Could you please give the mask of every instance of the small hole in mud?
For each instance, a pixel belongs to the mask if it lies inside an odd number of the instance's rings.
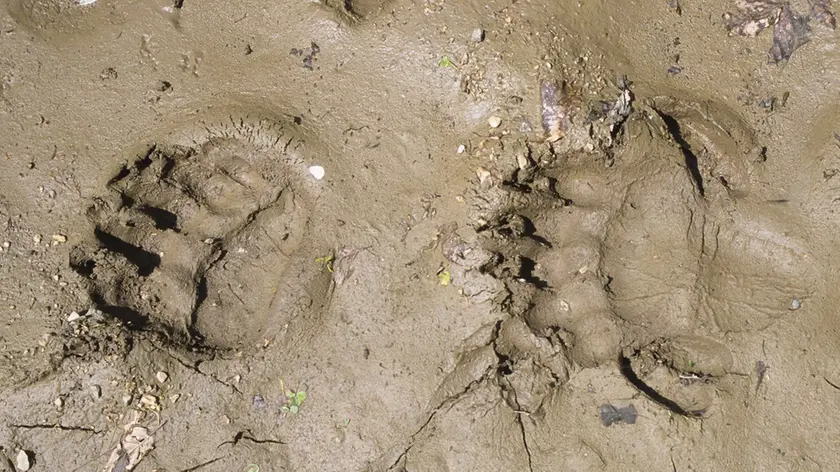
[[[138,209],[148,216],[153,219],[156,228],[160,230],[172,230],[176,232],[179,232],[177,215],[164,209],[150,206],[144,206]]]
[[[135,162],[135,167],[138,171],[142,171],[149,167],[153,162],[151,158],[151,151],[147,155],[140,159]]]
[[[129,329],[133,331],[139,331],[146,327],[148,323],[147,319],[133,309],[126,307],[106,304],[100,295],[94,294],[91,298],[97,308],[105,314],[114,318],[120,321]]]
[[[95,261],[88,259],[81,261],[72,261],[71,259],[70,265],[73,270],[77,273],[82,276],[87,277],[91,276],[96,265]]]
[[[97,227],[94,232],[97,239],[106,249],[121,254],[138,269],[138,275],[143,276],[148,276],[161,264],[160,256],[128,243],[104,231]]]
[[[207,281],[206,277],[201,277],[197,287],[196,296],[196,301],[195,306],[197,307],[201,305],[207,298],[208,294],[208,290]]]
[[[521,257],[520,277],[528,283],[541,289],[545,289],[549,287],[548,282],[534,275],[534,271],[536,267],[536,261],[526,257]]]
[[[108,181],[108,185],[110,185],[120,181],[130,175],[130,172],[127,166],[122,166],[119,172],[112,178]]]

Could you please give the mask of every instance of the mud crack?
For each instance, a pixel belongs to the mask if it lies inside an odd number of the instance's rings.
[[[196,465],[180,471],[178,472],[194,472],[210,465],[223,459],[228,456],[220,456],[222,457],[217,457]]]
[[[234,447],[238,445],[240,441],[245,441],[257,444],[267,444],[282,445],[287,443],[280,440],[259,438],[255,437],[250,430],[244,430],[236,433],[232,439],[221,443],[216,447],[218,449],[225,445],[229,444]]]
[[[621,373],[630,384],[639,391],[647,396],[649,399],[672,412],[688,418],[702,418],[705,412],[701,410],[695,411],[690,411],[683,408],[676,402],[666,397],[640,379],[637,374],[633,371],[630,358],[621,355],[618,361]]]
[[[533,465],[532,454],[528,443],[526,431],[524,425],[522,418],[523,414],[517,413],[517,422],[519,426],[522,438],[524,448],[526,452],[528,460],[529,471],[533,472]]]
[[[192,364],[178,357],[168,350],[160,346],[149,340],[147,340],[152,348],[157,350],[170,358],[185,368],[191,371],[203,376],[228,388],[240,395],[243,393],[234,385],[220,379],[213,375],[204,372],[200,370],[201,361],[199,360]]]
[[[10,428],[21,429],[39,429],[56,430],[68,432],[83,432],[96,435],[104,433],[106,431],[95,429],[91,427],[66,425],[62,424],[54,424],[38,423],[36,424],[13,424],[9,425]]]
[[[700,196],[704,198],[705,194],[704,181],[699,167],[697,155],[691,149],[691,145],[684,139],[679,122],[672,116],[658,109],[654,109],[664,122],[671,136],[680,148],[685,160],[686,167],[691,177]]]

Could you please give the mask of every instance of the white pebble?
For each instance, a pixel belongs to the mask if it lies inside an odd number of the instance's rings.
[[[94,4],[97,1],[95,0],[77,0],[79,5],[82,6],[86,6]]]
[[[479,28],[475,28],[477,29],[474,29],[471,35],[471,41],[474,43],[479,43],[483,41],[485,37],[485,33],[483,29]]]
[[[37,234],[33,236],[33,241],[37,244],[39,244],[42,240],[42,236],[38,234]]]
[[[791,301],[790,310],[797,310],[801,308],[801,301],[795,298]]]
[[[165,383],[168,379],[168,375],[166,372],[162,371],[158,371],[156,374],[156,379],[161,383]]]
[[[501,118],[497,116],[491,116],[488,120],[488,124],[489,124],[491,128],[496,128],[500,126],[502,122]]]
[[[74,311],[67,316],[67,321],[69,322],[73,322],[78,320],[82,317],[81,316],[78,312]]]
[[[16,457],[15,465],[16,469],[20,472],[24,472],[30,470],[31,467],[31,463],[29,455],[26,451],[20,450]]]
[[[318,165],[314,166],[310,166],[308,169],[309,173],[317,180],[320,180],[324,178],[325,174],[325,169],[321,166],[316,166]]]
[[[464,144],[460,144],[457,149],[457,153],[460,154],[464,153],[466,148]]]
[[[7,249],[10,248],[11,243],[9,242],[11,241],[4,241],[2,244],[3,248]]]

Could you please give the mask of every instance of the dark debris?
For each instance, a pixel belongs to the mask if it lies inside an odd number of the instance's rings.
[[[757,394],[763,382],[769,367],[767,364],[762,361],[756,361],[756,372],[757,380],[755,390]]]
[[[831,9],[831,4],[830,0],[809,0],[810,8],[810,17],[815,20],[832,29],[836,29],[836,20],[834,12]]]
[[[723,16],[726,23],[726,28],[730,35],[737,35],[749,37],[754,37],[774,23],[782,3],[774,1],[748,0],[738,0],[737,5],[738,12],[734,13],[727,13]]]
[[[303,67],[309,70],[314,70],[314,62],[321,50],[319,46],[315,42],[311,42],[311,44],[308,52],[304,49],[291,48],[290,54],[294,56],[301,56],[302,58]]]
[[[606,402],[599,407],[600,419],[604,426],[610,426],[616,423],[622,422],[628,424],[635,424],[638,415],[635,407],[631,404],[625,407],[616,407]]]
[[[768,54],[771,64],[789,60],[794,51],[809,41],[811,32],[810,21],[814,20],[833,29],[836,28],[836,19],[831,7],[830,0],[809,0],[810,10],[808,15],[800,14],[787,2],[772,0],[737,0],[737,12],[724,14],[724,18],[729,35],[739,35],[749,37],[756,37],[761,31],[773,26],[773,44]]]
[[[773,30],[773,44],[769,52],[770,60],[775,63],[789,60],[794,51],[809,41],[810,31],[809,18],[796,12],[788,4],[784,4],[781,9],[777,20]]]
[[[682,10],[680,0],[667,0],[668,7],[678,15],[682,15]]]

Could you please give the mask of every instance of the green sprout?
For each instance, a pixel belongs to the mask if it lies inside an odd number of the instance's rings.
[[[246,470],[246,472],[260,472],[260,468],[259,465],[255,464],[248,464]]]
[[[334,256],[331,254],[315,258],[315,262],[319,264],[324,268],[326,268],[328,272],[333,273],[334,269],[333,265],[335,260]]]
[[[449,270],[441,270],[437,275],[440,285],[445,286],[449,285],[451,282],[451,274]]]
[[[438,66],[441,67],[451,67],[456,68],[455,65],[448,55],[443,55],[439,61]]]
[[[285,394],[288,404],[282,407],[282,411],[294,414],[298,413],[300,407],[307,397],[307,393],[304,391],[300,391],[294,392],[290,390],[286,390]]]

